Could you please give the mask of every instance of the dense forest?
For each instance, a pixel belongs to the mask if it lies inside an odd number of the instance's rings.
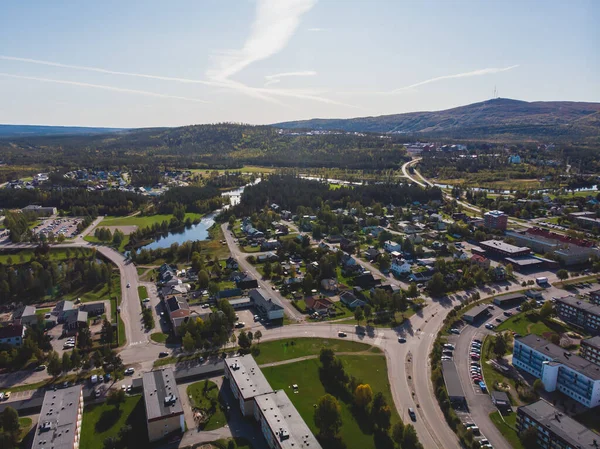
[[[267,126],[254,126],[222,123],[213,125],[198,125],[167,129],[141,129],[106,135],[72,136],[47,136],[5,139],[0,139],[0,160],[11,165],[30,165],[72,168],[82,167],[113,168],[121,166],[146,165],[151,158],[154,166],[165,165],[176,167],[199,168],[208,166],[228,168],[238,168],[245,164],[281,166],[325,166],[355,168],[381,168],[398,167],[407,157],[401,143],[397,143],[391,138],[383,139],[377,135],[348,134],[300,135],[281,133],[275,128]]]
[[[307,207],[317,211],[326,201],[331,209],[346,208],[353,203],[358,203],[366,207],[376,203],[404,206],[413,202],[427,203],[432,200],[442,200],[442,192],[438,187],[424,189],[418,186],[402,183],[380,183],[335,189],[331,189],[328,183],[319,182],[286,175],[273,175],[262,182],[246,188],[242,195],[240,204],[232,208],[232,212],[239,217],[252,214],[273,203],[279,205],[281,209],[288,210],[295,213],[299,207]]]

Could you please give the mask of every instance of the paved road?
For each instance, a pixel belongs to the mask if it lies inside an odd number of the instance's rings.
[[[301,313],[292,306],[289,299],[285,298],[278,292],[272,289],[270,283],[262,279],[262,275],[257,271],[255,267],[245,259],[252,254],[244,253],[235,242],[235,238],[232,233],[228,228],[228,224],[224,223],[222,226],[223,233],[232,256],[236,259],[241,270],[253,276],[257,281],[260,288],[262,288],[267,296],[276,297],[285,309],[285,312],[292,320],[303,321],[304,317]]]

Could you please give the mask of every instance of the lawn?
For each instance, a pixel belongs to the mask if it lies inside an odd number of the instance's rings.
[[[216,255],[218,259],[227,259],[230,255],[229,249],[227,244],[222,244],[221,241],[226,241],[220,224],[216,223],[208,229],[208,232],[210,239],[202,242],[201,245],[201,254],[202,254],[213,259]]]
[[[554,333],[558,334],[569,331],[567,328],[556,322],[549,320],[545,322],[539,318],[538,313],[534,311],[532,312],[526,312],[515,315],[500,324],[495,330],[500,331],[510,330],[521,335],[534,334],[548,339]]]
[[[226,418],[218,399],[219,395],[219,387],[211,381],[206,380],[194,383],[188,386],[186,391],[192,406],[200,409],[209,414],[209,420],[199,427],[204,431],[208,431],[220,428],[227,424]]]
[[[511,413],[508,415],[504,416],[504,421],[498,411],[494,411],[489,416],[491,420],[498,429],[509,443],[515,449],[525,449],[521,443],[518,434],[516,430],[516,413]]]
[[[120,252],[124,252],[125,251],[125,247],[129,244],[129,235],[125,235],[125,238],[124,238],[119,246],[113,245],[112,242],[103,242],[101,241],[93,235],[88,235],[84,237],[85,242],[86,241],[94,244],[98,244],[112,247],[116,250]]]
[[[253,246],[247,245],[240,248],[247,253],[251,253],[260,252],[260,246]]]
[[[313,433],[317,434],[318,430],[314,423],[314,406],[318,401],[318,399],[327,393],[324,386],[321,382],[319,371],[320,363],[316,358],[299,362],[261,369],[274,390],[282,389],[286,391],[290,399],[302,417]],[[339,356],[348,374],[354,376],[362,382],[367,383],[371,386],[373,393],[382,392],[392,410],[392,426],[400,420],[395,407],[389,386],[385,356],[357,356]],[[372,429],[363,424],[363,420],[357,420],[351,409],[353,405],[338,398],[341,406],[342,426],[339,434],[348,449],[359,449],[375,447]],[[297,384],[299,388],[297,395],[291,392],[291,384]]]
[[[87,449],[103,449],[104,440],[109,437],[116,437],[119,431],[123,426],[128,425],[132,426],[135,435],[138,443],[136,447],[148,447],[147,434],[145,422],[145,413],[143,401],[141,395],[136,395],[127,398],[117,411],[114,406],[108,405],[104,403],[96,405],[86,406],[84,409],[82,426],[80,447]]]
[[[168,337],[168,335],[161,332],[155,332],[150,335],[150,338],[155,342],[163,344],[167,342],[166,341]]]
[[[144,299],[149,298],[147,290],[148,289],[144,286],[138,286],[138,295],[141,302]]]
[[[155,223],[161,223],[165,221],[169,222],[174,215],[169,214],[155,214],[157,215],[145,216],[139,215],[122,217],[110,216],[105,217],[97,227],[118,226],[137,226],[140,228],[151,226]],[[186,213],[185,219],[189,218],[193,221],[198,220],[203,216],[201,214],[193,213]]]
[[[483,343],[481,354],[481,364],[484,380],[489,390],[495,390],[494,385],[497,383],[501,383],[510,385],[510,390],[508,393],[516,404],[520,406],[520,400],[517,393],[515,381],[512,378],[506,377],[495,369],[491,364],[487,363],[493,356],[491,349],[492,338],[486,337]]]
[[[257,363],[262,364],[314,355],[319,355],[321,348],[329,348],[336,352],[359,352],[368,350],[372,345],[347,340],[312,338],[293,338],[262,342],[257,346],[260,350],[260,354],[255,356]]]
[[[32,426],[32,419],[28,417],[19,417],[20,432],[18,440],[21,441],[27,435],[30,430]]]

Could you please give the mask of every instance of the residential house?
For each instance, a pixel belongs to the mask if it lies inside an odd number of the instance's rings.
[[[453,254],[453,258],[463,261],[467,260],[469,257],[467,253],[461,250],[459,251],[458,251]]]
[[[337,291],[338,287],[337,281],[335,279],[327,278],[321,280],[321,288],[325,291],[329,292],[333,292]]]
[[[162,298],[166,298],[167,296],[180,295],[184,295],[188,293],[189,289],[189,284],[176,284],[178,285],[173,285],[162,287],[159,291],[159,296]]]
[[[231,257],[229,257],[226,261],[226,268],[230,270],[237,270],[239,266],[237,261],[235,258]]]
[[[248,275],[246,275],[235,280],[237,288],[243,290],[248,290],[254,288],[258,288],[258,284],[257,280]]]
[[[340,241],[340,248],[341,250],[351,254],[355,252],[354,251],[356,247],[356,243],[346,238],[342,238]]]
[[[79,310],[87,313],[89,317],[95,317],[103,315],[105,312],[105,302],[98,302],[96,303],[84,303],[79,306]],[[143,297],[139,299],[144,299]]]
[[[384,249],[388,252],[392,252],[396,251],[398,252],[402,250],[402,248],[400,244],[394,241],[387,240],[384,244]]]
[[[189,317],[191,313],[189,305],[185,299],[181,297],[172,296],[163,301],[165,306],[175,335],[179,335],[179,329],[182,323],[184,323]]]
[[[352,310],[356,309],[358,307],[364,307],[366,304],[366,302],[358,298],[351,292],[345,291],[340,294],[340,301]]]
[[[362,274],[355,277],[354,280],[354,284],[364,289],[369,289],[381,283],[381,279],[375,279],[371,273],[366,272]]]
[[[400,276],[410,273],[412,269],[410,264],[408,263],[404,260],[400,258],[394,258],[393,260],[392,258],[390,269],[395,275]]]
[[[66,300],[62,300],[57,302],[52,312],[53,315],[57,316],[57,321],[60,323],[64,322],[65,318],[65,314],[67,314],[71,311],[75,309],[74,302]]]
[[[268,261],[271,262],[277,260],[277,255],[272,252],[268,252],[270,253],[262,254],[256,257],[258,263],[264,263]]]
[[[490,260],[483,256],[476,254],[474,254],[470,259],[472,264],[479,266],[481,268],[488,269],[490,266]]]
[[[334,244],[335,243],[341,243],[343,237],[339,235],[331,235],[327,237],[327,241],[330,243]]]
[[[273,239],[269,239],[271,240],[266,240],[262,242],[260,247],[262,252],[263,251],[270,251],[275,250],[281,246],[281,245],[280,241]]]
[[[341,262],[344,267],[352,266],[357,264],[356,260],[349,254],[345,253],[342,255]]]
[[[63,333],[68,334],[73,333],[85,327],[88,327],[88,313],[79,309],[74,309],[64,314],[64,328]]]
[[[330,312],[335,310],[334,303],[329,299],[325,297],[309,297],[305,298],[305,302],[307,310],[311,313],[315,313],[322,316],[324,315],[328,315]]]
[[[4,326],[0,326],[0,345],[22,346],[22,345],[25,334],[26,327],[22,324],[12,323]]]
[[[492,278],[496,281],[501,281],[505,280],[507,276],[506,269],[502,266],[497,266],[493,268],[492,273]]]
[[[374,261],[377,260],[377,259],[380,254],[378,250],[373,247],[369,247],[371,248],[366,249],[363,254],[366,259],[370,261]]]
[[[38,321],[38,317],[36,313],[36,308],[32,306],[27,305],[23,305],[16,309],[12,316],[12,321],[17,321],[21,324],[28,326],[33,326],[37,325]]]
[[[426,271],[413,273],[409,275],[409,279],[411,282],[415,282],[419,283],[428,282],[432,277],[435,271],[431,270]]]

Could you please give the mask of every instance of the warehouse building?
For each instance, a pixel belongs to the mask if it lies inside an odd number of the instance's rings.
[[[493,303],[498,306],[504,308],[510,308],[515,306],[526,300],[527,300],[527,296],[522,293],[514,293],[498,296],[493,299]]]
[[[453,360],[442,360],[442,371],[447,392],[451,403],[454,408],[461,408],[466,407],[466,401],[464,391],[461,384],[456,366]]]

